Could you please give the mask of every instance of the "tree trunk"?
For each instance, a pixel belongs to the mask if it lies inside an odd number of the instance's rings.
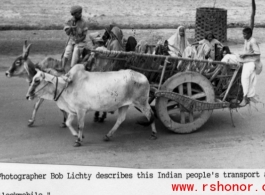
[[[255,0],[252,0],[252,12],[251,17],[250,26],[252,29],[253,31],[254,27],[254,22],[256,10],[256,7]]]

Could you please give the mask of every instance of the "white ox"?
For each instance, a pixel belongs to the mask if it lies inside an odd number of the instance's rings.
[[[50,74],[37,70],[37,73],[34,77],[27,93],[27,99],[30,100],[37,96],[46,99],[52,100],[57,99],[57,106],[68,113],[68,117],[66,123],[72,134],[78,138],[75,143],[75,146],[81,146],[81,142],[83,138],[83,131],[86,112],[91,111],[114,111],[118,109],[118,118],[115,124],[105,137],[105,141],[109,140],[120,125],[125,119],[127,110],[130,105],[133,105],[141,110],[148,120],[145,125],[151,125],[152,129],[152,138],[156,139],[156,131],[153,112],[148,102],[150,85],[146,77],[140,73],[130,70],[124,70],[108,72],[86,72],[83,65],[75,65],[64,78],[54,76]],[[78,121],[78,132],[73,128],[72,123],[76,116]]]

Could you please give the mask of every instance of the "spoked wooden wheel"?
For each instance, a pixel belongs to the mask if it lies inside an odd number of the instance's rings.
[[[197,111],[191,112],[184,108],[178,103],[174,101],[168,99],[164,97],[159,97],[156,101],[156,110],[158,116],[162,122],[168,129],[173,131],[177,133],[190,133],[196,130],[202,126],[209,118],[211,116],[212,110]],[[213,88],[209,80],[200,74],[195,72],[181,72],[171,77],[162,85],[161,90],[165,90],[173,92],[190,97],[195,100],[209,102],[214,102],[215,97]]]

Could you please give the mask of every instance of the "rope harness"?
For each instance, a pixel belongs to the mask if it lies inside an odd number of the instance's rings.
[[[67,88],[68,85],[67,81],[64,87],[61,91],[57,97],[58,82],[58,77],[56,77],[56,87],[54,95],[54,101],[57,101],[60,97],[66,88]]]
[[[66,88],[67,88],[68,84],[67,81],[65,85],[58,95],[57,96],[58,86],[58,77],[54,76],[53,77],[52,81],[53,80],[56,78],[55,90],[53,99],[54,101],[58,101],[58,100]],[[51,83],[49,82],[48,81],[45,85],[36,91],[34,92],[34,96],[35,95],[42,90],[47,86],[49,86],[47,85]],[[36,86],[40,84],[33,83],[33,86]],[[44,73],[44,77],[45,79],[45,75]]]

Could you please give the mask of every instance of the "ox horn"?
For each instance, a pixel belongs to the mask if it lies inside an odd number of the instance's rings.
[[[29,53],[31,45],[30,43],[29,46],[26,39],[25,42],[23,46],[23,55],[22,55],[24,60],[27,60]]]

